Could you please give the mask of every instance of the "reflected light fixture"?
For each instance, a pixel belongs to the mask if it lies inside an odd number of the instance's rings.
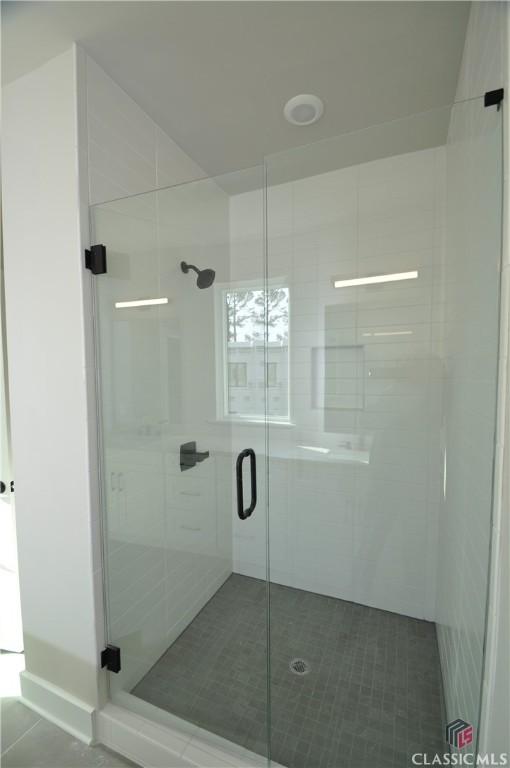
[[[408,330],[403,330],[401,331],[379,332],[366,332],[362,334],[365,337],[370,337],[375,336],[373,337],[389,336],[412,335],[414,331]]]
[[[163,298],[145,299],[129,301],[123,301],[115,302],[115,307],[116,309],[137,307],[141,307],[157,305],[161,305],[168,304],[168,298],[164,297]]]
[[[418,273],[417,269],[412,271],[389,274],[368,276],[343,280],[344,279],[333,279],[333,283],[335,288],[349,287],[367,285],[414,279],[418,278]]]

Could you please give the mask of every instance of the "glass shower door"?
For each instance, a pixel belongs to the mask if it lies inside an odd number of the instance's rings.
[[[106,245],[107,272],[96,277],[96,314],[101,413],[105,568],[109,643],[120,648],[121,670],[109,675],[112,700],[150,716],[146,703],[157,707],[178,727],[198,726],[203,738],[221,737],[233,750],[267,755],[267,634],[265,446],[265,316],[262,223],[262,177],[260,170],[213,179],[207,179],[98,205],[92,209],[93,241]],[[250,209],[243,209],[243,189],[255,190]],[[232,206],[244,218],[239,229],[230,223]],[[249,561],[241,554],[250,547]]]
[[[474,752],[479,722],[491,527],[501,241],[501,113],[481,98],[267,157],[267,282],[285,294],[273,340],[268,333],[268,424],[270,577],[271,759],[289,767],[404,768],[439,752]],[[460,745],[445,739],[446,723],[452,721],[474,737]],[[269,409],[287,403],[274,420]]]

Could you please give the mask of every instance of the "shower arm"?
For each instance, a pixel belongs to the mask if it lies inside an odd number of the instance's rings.
[[[196,272],[197,275],[200,275],[200,271],[195,265],[188,263],[183,262],[182,264],[185,264],[185,267],[181,265],[183,270],[187,273],[190,269]]]

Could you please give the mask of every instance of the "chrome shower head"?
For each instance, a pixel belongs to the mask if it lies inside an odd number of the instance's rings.
[[[197,280],[196,284],[200,289],[204,289],[209,287],[213,284],[215,277],[215,271],[211,269],[200,270],[195,266],[182,261],[181,264],[181,269],[184,273],[188,273],[190,269],[196,272],[197,276]]]

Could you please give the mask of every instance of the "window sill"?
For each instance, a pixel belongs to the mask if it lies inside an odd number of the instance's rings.
[[[288,429],[295,428],[296,426],[295,422],[270,419],[255,419],[229,418],[225,417],[212,420],[208,422],[214,424],[227,425],[232,424],[237,426],[241,425],[252,426],[260,426],[262,427],[266,425]]]

